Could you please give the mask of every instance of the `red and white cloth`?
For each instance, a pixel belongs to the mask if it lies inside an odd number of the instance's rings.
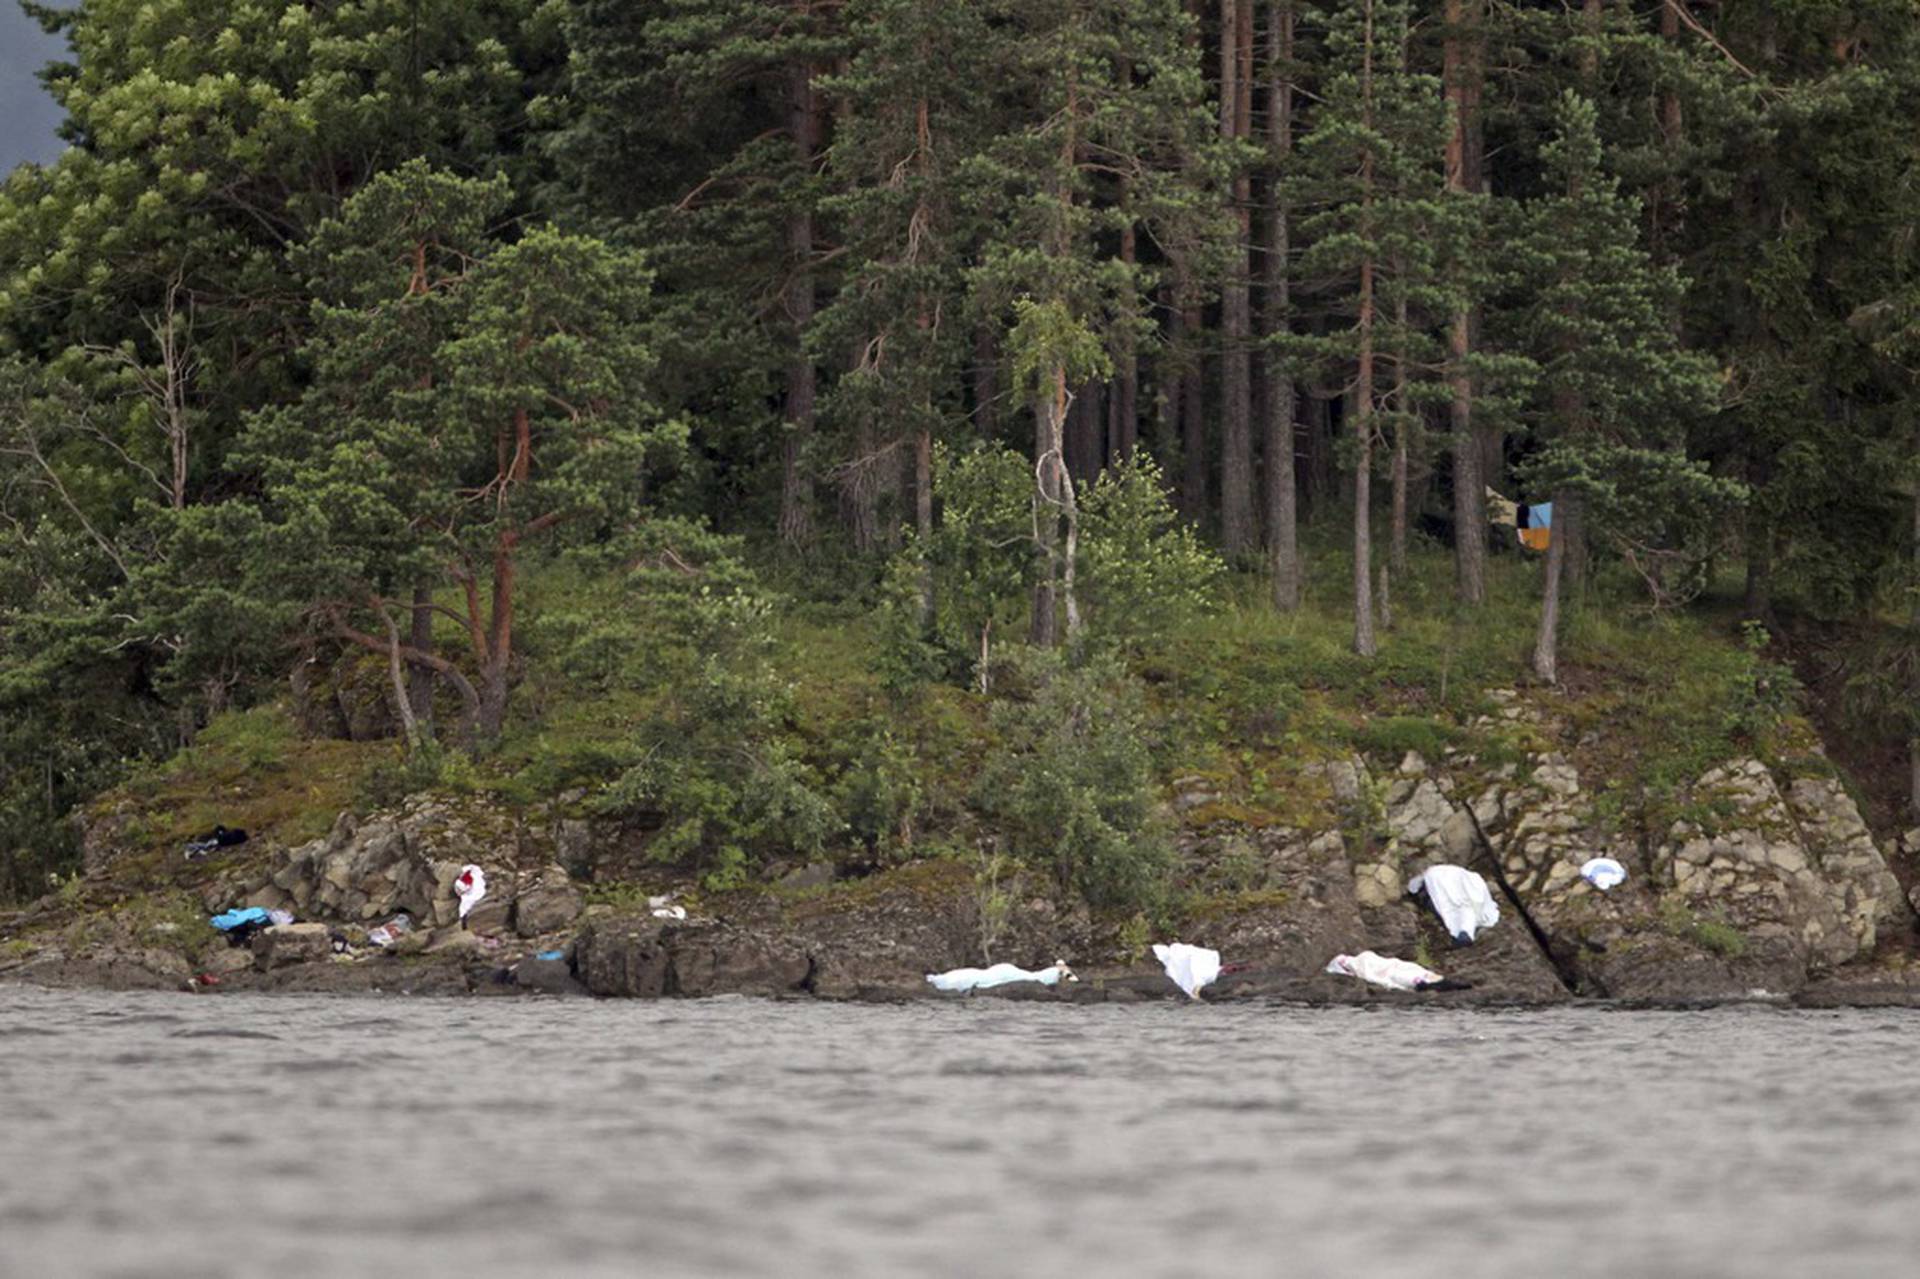
[[[487,889],[484,871],[477,865],[467,864],[453,883],[460,900],[458,917],[464,921],[472,909],[485,897]]]

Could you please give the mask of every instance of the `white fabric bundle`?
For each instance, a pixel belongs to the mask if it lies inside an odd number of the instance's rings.
[[[1153,950],[1168,975],[1190,998],[1198,999],[1200,990],[1214,981],[1219,975],[1222,965],[1220,953],[1216,950],[1179,943],[1154,945]]]
[[[459,918],[464,920],[470,912],[486,895],[486,882],[484,872],[478,865],[468,864],[462,870],[454,885],[459,897]]]
[[[1450,935],[1456,939],[1474,940],[1478,929],[1493,926],[1501,918],[1482,875],[1455,865],[1439,864],[1430,867],[1410,881],[1407,890],[1409,894],[1418,894],[1423,888]]]
[[[1443,980],[1442,975],[1413,962],[1379,955],[1368,949],[1356,955],[1337,955],[1325,968],[1326,973],[1356,977],[1373,984],[1395,990],[1410,991]]]
[[[1078,981],[1064,961],[1057,961],[1054,965],[1039,971],[1026,970],[1010,963],[999,963],[986,968],[961,968],[938,974],[928,974],[926,980],[938,990],[949,992],[966,992],[1020,982],[1033,982],[1054,987],[1064,978],[1069,981]]]
[[[1597,888],[1604,892],[1626,881],[1627,872],[1619,862],[1610,858],[1601,857],[1589,860],[1580,867],[1580,875]]]

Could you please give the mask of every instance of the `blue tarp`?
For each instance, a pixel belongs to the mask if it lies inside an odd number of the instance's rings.
[[[225,932],[249,923],[253,923],[265,926],[270,922],[269,913],[266,909],[258,907],[251,907],[232,910],[212,917],[210,921],[213,927]]]

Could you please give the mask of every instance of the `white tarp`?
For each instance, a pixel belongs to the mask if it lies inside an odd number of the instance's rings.
[[[464,866],[454,885],[459,898],[459,918],[464,921],[472,909],[485,897],[487,889],[484,871],[477,865],[469,864]]]
[[[1500,916],[1483,876],[1455,865],[1442,864],[1431,866],[1409,882],[1407,892],[1417,895],[1423,888],[1450,935],[1457,941],[1473,942],[1478,929],[1496,925]]]
[[[1049,986],[1057,985],[1063,978],[1068,981],[1078,981],[1064,961],[1057,962],[1044,970],[1026,970],[1010,963],[998,963],[986,968],[961,968],[938,974],[928,974],[925,979],[938,990],[950,992],[965,992],[1021,982],[1034,982]]]
[[[1580,869],[1582,877],[1604,892],[1626,881],[1627,871],[1617,860],[1602,857],[1592,859],[1583,864]]]
[[[1220,953],[1216,950],[1179,943],[1153,945],[1153,952],[1162,963],[1168,976],[1191,998],[1198,999],[1200,990],[1211,983],[1219,976],[1222,965]]]
[[[1324,970],[1331,974],[1352,976],[1376,985],[1396,990],[1409,991],[1444,980],[1442,975],[1413,962],[1379,955],[1369,949],[1356,955],[1337,954]]]

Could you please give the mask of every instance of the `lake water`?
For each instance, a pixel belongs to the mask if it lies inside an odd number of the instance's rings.
[[[1600,1276],[1914,1275],[1920,1268],[1920,1013],[1805,1012],[1753,1007],[1687,1012],[1306,1009],[1281,1006],[1052,1006],[984,1000],[893,1007],[748,1001],[592,1002],[66,993],[0,988],[0,1274],[15,1276],[1093,1275]]]

